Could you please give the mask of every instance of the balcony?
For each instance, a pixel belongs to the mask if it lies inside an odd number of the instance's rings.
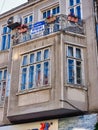
[[[82,20],[78,20],[74,21],[73,18],[73,16],[70,20],[68,16],[61,14],[62,15],[48,17],[48,18],[43,21],[38,22],[32,25],[21,25],[25,27],[20,27],[16,28],[16,29],[12,37],[12,41],[13,45],[16,45],[30,40],[45,36],[59,31],[68,32],[77,33],[75,34],[80,34],[84,35],[85,34],[84,29],[84,22]]]

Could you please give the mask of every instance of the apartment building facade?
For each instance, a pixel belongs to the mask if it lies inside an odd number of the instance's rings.
[[[75,129],[74,126],[88,127],[89,129],[93,129],[95,124],[97,121],[97,114],[85,115],[85,114],[98,112],[98,107],[97,96],[98,88],[97,81],[98,83],[97,44],[97,39],[95,23],[94,6],[95,4],[93,0],[28,0],[28,2],[1,15],[0,16],[0,28],[1,32],[0,37],[0,59],[1,57],[0,66],[0,117],[1,130],[10,129],[21,130],[19,129],[30,130],[53,130],[51,129],[60,130],[71,130]],[[81,125],[75,125],[79,120]],[[74,118],[71,119],[69,117],[67,122],[66,118],[70,116]],[[84,122],[86,118],[87,123],[85,125]],[[90,126],[88,122],[93,122]],[[72,116],[78,116],[75,118]]]

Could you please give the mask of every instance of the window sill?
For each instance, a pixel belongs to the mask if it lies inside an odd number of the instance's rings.
[[[84,90],[87,91],[87,87],[83,86],[85,85],[77,84],[72,84],[68,83],[63,86],[73,88]]]
[[[16,93],[17,97],[19,95],[22,95],[34,92],[40,91],[44,90],[51,89],[51,86],[50,85],[47,85],[43,86],[36,88],[27,89],[22,91],[22,90]]]

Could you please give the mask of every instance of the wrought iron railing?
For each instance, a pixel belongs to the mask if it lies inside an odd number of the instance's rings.
[[[29,40],[44,36],[48,35],[52,33],[59,32],[57,31],[71,32],[79,34],[85,34],[84,29],[85,29],[84,24],[85,23],[81,20],[77,20],[79,21],[75,22],[68,20],[68,16],[62,14],[57,16],[52,16],[48,18],[44,21],[38,22],[33,25],[28,26],[27,30],[21,33],[20,33],[18,29],[17,29],[18,31],[14,34],[14,38],[13,36],[12,39],[13,45],[14,45],[24,42],[29,41]]]

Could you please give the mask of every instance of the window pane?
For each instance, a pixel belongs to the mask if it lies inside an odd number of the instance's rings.
[[[73,56],[73,47],[68,47],[68,56],[71,57]]]
[[[71,8],[70,10],[70,14],[74,15],[74,8]]]
[[[74,0],[69,0],[69,6],[73,6],[74,4]]]
[[[7,76],[7,70],[4,70],[4,75],[3,79],[6,80]]]
[[[80,58],[81,60],[81,50],[77,48],[76,49],[76,58]]]
[[[23,68],[22,71],[22,77],[21,86],[21,90],[24,90],[26,87],[26,78],[27,68]]]
[[[49,50],[48,49],[44,51],[44,59],[48,59],[49,57]]]
[[[6,34],[7,32],[7,27],[3,27],[3,34]]]
[[[6,83],[7,82],[3,82],[2,90],[1,99],[3,101],[4,101],[5,95]]]
[[[33,20],[33,16],[31,16],[33,15],[29,16],[29,22],[32,22]]]
[[[76,0],[76,4],[80,3],[80,0]]]
[[[47,13],[47,17],[51,16],[50,15],[50,10],[48,10]]]
[[[27,24],[28,22],[28,18],[26,18],[28,17],[24,18],[24,23]]]
[[[30,63],[34,63],[34,54],[31,54],[30,57]]]
[[[70,59],[68,61],[68,82],[70,83],[74,83],[74,61]]]
[[[2,71],[0,71],[0,80],[2,80]]]
[[[81,62],[80,61],[76,61],[76,74],[77,78],[76,76],[77,80],[77,84],[81,84]]]
[[[3,36],[2,37],[2,48],[0,49],[5,50],[6,48],[6,35],[5,35]]]
[[[57,13],[61,12],[60,11],[59,5],[57,8]]]
[[[41,64],[37,64],[39,65],[36,65],[36,86],[39,86],[41,83]]]
[[[29,71],[29,88],[32,88],[34,84],[34,66],[30,66]]]
[[[39,52],[37,52],[37,57],[36,61],[41,61],[41,51]]]
[[[81,10],[80,6],[77,6],[76,9],[77,15],[80,20],[81,18]]]
[[[10,46],[10,42],[11,36],[12,35],[8,34],[8,43],[7,47],[9,50]]]
[[[7,32],[10,33],[11,31],[11,29],[9,28],[7,28]]]
[[[44,18],[48,17],[46,16],[46,12],[43,13],[43,18]]]
[[[50,63],[46,62],[44,64],[44,72],[43,83],[44,85],[49,83],[49,64]]]
[[[55,8],[53,9],[52,10],[52,14],[56,14],[56,8]]]
[[[25,56],[23,57],[23,61],[22,65],[27,65],[27,56]]]

